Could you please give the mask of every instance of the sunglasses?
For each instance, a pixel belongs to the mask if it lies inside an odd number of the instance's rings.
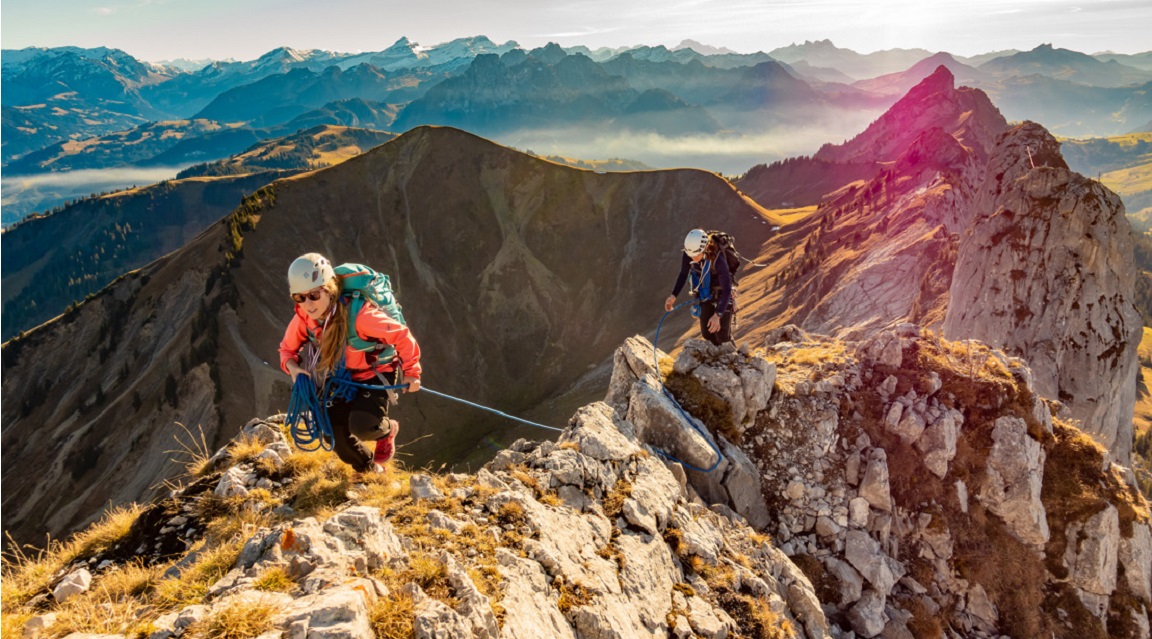
[[[306,300],[319,301],[325,292],[324,289],[318,289],[304,293],[295,293],[291,294],[291,299],[298,304],[303,304]]]

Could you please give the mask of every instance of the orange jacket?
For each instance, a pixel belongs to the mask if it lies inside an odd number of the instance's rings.
[[[356,332],[362,339],[390,345],[394,347],[405,377],[419,379],[421,375],[420,348],[410,331],[406,326],[392,319],[382,310],[366,299],[355,321]],[[319,340],[324,327],[312,320],[296,305],[295,314],[288,326],[279,347],[281,369],[288,373],[287,362],[293,360],[299,361],[299,351],[308,341],[308,330]],[[375,362],[375,369],[371,366],[365,353],[346,346],[345,355],[345,365],[352,373],[352,378],[357,381],[375,380],[375,371],[386,372],[395,370],[397,362]],[[348,303],[342,296],[339,303]]]

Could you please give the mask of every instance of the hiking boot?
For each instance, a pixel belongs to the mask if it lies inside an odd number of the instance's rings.
[[[394,441],[399,429],[398,421],[389,419],[390,431],[388,435],[376,441],[375,446],[375,451],[373,457],[373,463],[382,466],[387,463],[393,458],[395,451]]]

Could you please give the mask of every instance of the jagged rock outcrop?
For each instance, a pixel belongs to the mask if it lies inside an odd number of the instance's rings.
[[[977,202],[977,216],[961,240],[943,328],[948,338],[975,338],[1028,360],[1038,393],[1066,404],[1073,417],[1123,464],[1128,461],[1132,440],[1132,420],[1138,364],[1134,355],[1142,334],[1142,324],[1134,305],[1133,239],[1119,197],[1103,186],[1068,170],[1058,151],[1058,143],[1041,126],[1026,122],[1003,135],[990,159],[989,177]]]
[[[650,455],[631,434],[641,431],[605,402],[581,407],[557,442],[518,441],[475,475],[410,475],[406,514],[387,516],[381,508],[358,503],[356,495],[372,490],[368,484],[351,485],[348,501],[329,516],[300,516],[288,505],[278,508],[279,523],[245,533],[245,540],[228,572],[207,587],[202,602],[166,612],[153,621],[151,639],[179,638],[193,625],[222,616],[230,606],[271,606],[268,632],[289,637],[372,639],[381,600],[409,599],[414,637],[538,638],[543,637],[616,637],[621,639],[675,636],[725,637],[753,633],[815,638],[831,636],[822,608],[805,573],[726,505],[705,506],[678,468]],[[294,478],[278,473],[272,461],[240,461],[226,447],[210,459],[207,486],[174,494],[172,500],[267,500],[291,488]],[[289,446],[277,425],[254,420],[243,429],[242,441],[266,446],[256,459]],[[136,525],[164,525],[163,532],[139,530],[135,536],[160,535],[196,536],[196,523],[143,516]],[[200,570],[196,554],[177,562],[165,577],[178,580],[183,572]],[[277,571],[289,580],[290,587],[272,593],[258,582]],[[429,572],[440,576],[398,584],[389,575]],[[480,589],[476,574],[497,574],[496,591]],[[415,537],[425,530],[441,541],[433,550]],[[103,560],[94,584],[115,562]],[[637,378],[630,393],[640,392],[646,380]],[[71,576],[56,589],[74,588]]]
[[[730,385],[704,386],[716,373],[681,364],[681,360],[728,358],[730,372],[737,377],[761,358],[772,367],[775,386],[768,404],[740,434],[739,446],[757,467],[770,520],[767,530],[810,578],[832,625],[861,637],[958,636],[1036,636],[1079,637],[1108,632],[1116,636],[1147,637],[1138,620],[1147,615],[1144,575],[1149,573],[1147,546],[1151,530],[1147,503],[1095,445],[1058,417],[1037,391],[1033,373],[1022,361],[978,344],[950,343],[907,323],[852,344],[791,328],[774,331],[763,356],[750,357],[689,341],[667,382],[681,402],[714,432],[733,428],[729,417],[706,400],[719,395],[725,405],[742,405],[742,391]],[[623,353],[651,353],[651,346],[633,338],[618,356],[618,366],[631,362]],[[704,497],[708,483],[690,473],[689,485]]]

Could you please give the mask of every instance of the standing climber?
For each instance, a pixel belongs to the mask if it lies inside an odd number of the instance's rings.
[[[392,317],[372,301],[346,292],[330,261],[318,253],[307,253],[292,262],[287,273],[295,313],[279,346],[281,368],[295,380],[301,374],[310,376],[319,388],[328,377],[349,373],[353,381],[371,384],[395,385],[399,374],[407,392],[419,391],[421,371],[419,346],[402,319]],[[388,418],[389,391],[357,388],[350,400],[332,399],[327,408],[334,438],[333,447],[339,458],[358,472],[378,472],[393,458],[399,423]],[[369,454],[362,443],[375,441],[373,454]]]
[[[685,238],[680,271],[671,294],[665,301],[666,312],[674,308],[676,299],[687,280],[691,279],[691,293],[696,299],[693,309],[693,315],[699,317],[701,334],[703,338],[716,345],[731,341],[731,327],[734,308],[732,271],[720,244],[708,233],[701,229],[692,229]]]

